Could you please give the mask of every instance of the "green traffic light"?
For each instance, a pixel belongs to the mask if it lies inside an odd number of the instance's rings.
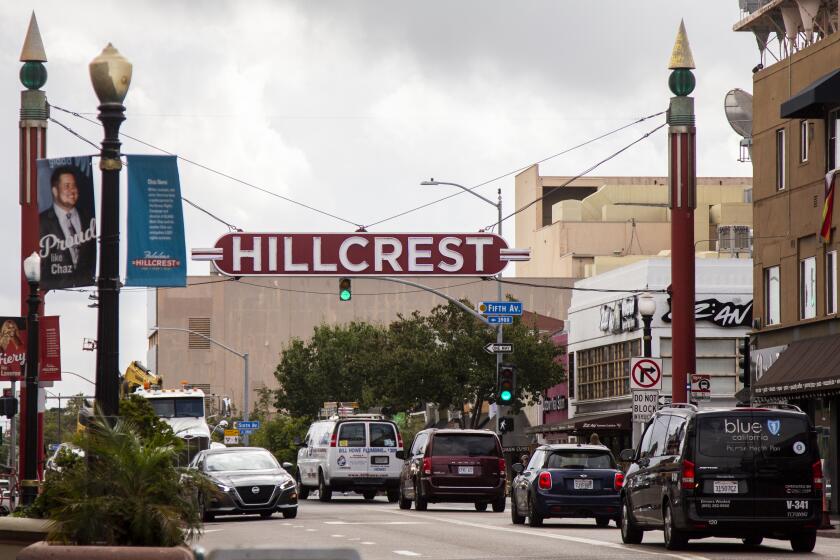
[[[503,402],[509,402],[512,398],[512,394],[511,392],[507,390],[503,390],[500,394],[500,400]]]
[[[343,301],[349,301],[351,298],[351,293],[350,291],[345,289],[346,290],[341,290],[340,295],[340,299]]]

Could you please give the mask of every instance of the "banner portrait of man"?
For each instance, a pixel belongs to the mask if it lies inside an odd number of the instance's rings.
[[[97,251],[95,209],[93,183],[92,161],[91,156],[37,160],[41,273],[41,286],[44,290],[94,285]]]

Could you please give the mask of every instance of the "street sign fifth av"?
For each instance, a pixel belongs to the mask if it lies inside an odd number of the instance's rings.
[[[631,362],[630,379],[630,386],[631,390],[638,391],[661,390],[662,386],[662,368],[661,359],[651,358],[643,357],[645,358],[632,358]]]
[[[513,301],[481,301],[478,306],[478,312],[484,315],[490,316],[495,315],[510,315],[521,316],[523,312],[523,307],[521,302]]]
[[[489,343],[483,347],[485,351],[490,354],[502,354],[513,353],[514,347],[512,343]]]

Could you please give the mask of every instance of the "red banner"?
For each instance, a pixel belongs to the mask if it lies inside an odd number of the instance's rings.
[[[495,234],[485,233],[466,234],[462,233],[395,233],[375,234],[362,232],[350,233],[246,233],[239,232],[223,235],[212,249],[192,249],[193,260],[212,260],[220,273],[231,276],[299,276],[492,276],[502,271],[510,258],[506,241]]]
[[[25,373],[25,364],[28,338],[25,319],[17,317],[0,317],[0,381],[22,381]],[[39,354],[40,360],[39,381],[61,381],[60,339],[59,316],[43,316],[39,320],[40,337]]]

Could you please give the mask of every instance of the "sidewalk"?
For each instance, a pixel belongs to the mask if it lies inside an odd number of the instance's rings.
[[[831,528],[823,529],[818,530],[818,537],[833,538],[840,538],[840,515],[836,514],[830,514],[830,522]]]

